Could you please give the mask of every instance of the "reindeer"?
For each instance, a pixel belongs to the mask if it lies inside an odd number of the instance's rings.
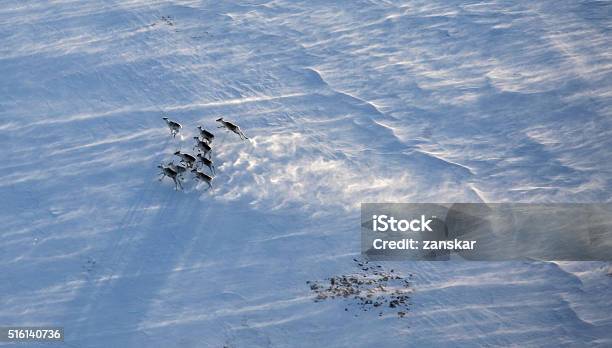
[[[242,140],[250,139],[241,131],[240,127],[231,122],[227,121],[225,121],[222,116],[221,118],[217,119],[216,121],[221,123],[221,126],[216,127],[219,128],[225,128],[229,131],[231,131],[236,134],[239,135]]]
[[[173,170],[182,178],[183,173],[186,171],[186,167],[182,165],[175,165],[174,162],[169,162],[166,166]]]
[[[203,165],[207,166],[213,175],[215,175],[215,171],[214,166],[212,160],[207,158],[203,155],[201,154],[197,154],[196,156],[200,161]]]
[[[173,154],[180,157],[181,159],[181,163],[184,163],[186,167],[190,168],[194,168],[193,167],[196,161],[196,158],[189,154],[185,153],[181,153],[180,151],[177,151]]]
[[[171,134],[173,137],[174,138],[179,132],[182,127],[179,123],[168,119],[168,117],[163,117],[162,119],[166,122],[168,127],[169,127]]]
[[[197,137],[194,137],[195,141],[196,139],[196,144],[193,149],[197,148],[199,150],[206,156],[207,154],[210,158],[210,154],[212,149],[210,145],[206,142],[201,140]]]
[[[178,190],[178,188],[183,189],[182,185],[178,176],[178,173],[168,166],[160,165],[157,167],[161,169],[160,175],[161,173],[161,176],[159,180],[160,181],[166,176],[170,177],[174,182],[175,184],[175,190]]]
[[[200,126],[196,127],[199,129],[200,133],[200,137],[205,140],[210,144],[214,139],[214,134],[205,129]]]
[[[196,179],[197,179],[208,184],[209,188],[212,189],[212,185],[211,183],[213,179],[214,178],[205,173],[201,172],[196,169],[192,169],[192,171],[195,175]]]

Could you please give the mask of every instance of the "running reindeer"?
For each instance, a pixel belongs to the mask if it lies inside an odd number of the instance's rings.
[[[163,117],[162,119],[166,122],[169,129],[173,138],[180,132],[180,130],[182,127],[180,123],[173,121],[168,119],[168,117]]]
[[[181,151],[177,151],[173,154],[181,158],[181,163],[184,163],[187,168],[193,168],[196,162],[196,158],[193,156],[187,153],[182,153]]]
[[[210,144],[205,141],[203,141],[198,137],[193,137],[196,142],[196,143],[193,148],[195,151],[196,147],[204,156],[208,155],[209,159],[211,157],[211,153],[212,149],[210,145]]]
[[[196,127],[198,128],[200,133],[200,137],[204,140],[209,144],[211,144],[214,139],[214,134],[205,129],[200,126]]]
[[[210,189],[212,189],[213,188],[211,183],[213,179],[214,178],[205,173],[201,172],[196,169],[192,169],[192,171],[195,175],[195,178],[200,181],[203,182],[207,183]]]
[[[159,181],[160,181],[165,177],[167,176],[173,180],[175,184],[175,190],[181,189],[182,191],[183,187],[180,181],[179,174],[177,171],[173,170],[170,166],[158,165],[159,166],[157,167],[161,169]]]
[[[244,140],[249,139],[242,131],[239,126],[229,121],[225,121],[222,116],[221,118],[217,119],[216,121],[220,123],[221,125],[216,128],[226,128],[227,130],[232,132],[240,136],[241,139]]]
[[[205,155],[203,155],[199,153],[199,154],[196,155],[197,159],[205,166],[209,168],[209,169],[213,175],[216,175],[214,166],[212,160],[205,157]]]
[[[177,172],[179,177],[182,178],[183,178],[183,173],[185,173],[187,168],[184,166],[180,164],[177,165],[173,162],[169,162],[166,166],[173,170],[173,171]]]

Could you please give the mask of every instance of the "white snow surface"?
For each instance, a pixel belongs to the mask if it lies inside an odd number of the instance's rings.
[[[343,300],[315,302],[306,282],[354,272],[353,258],[359,256],[359,207],[361,202],[609,202],[612,192],[612,3],[608,1],[284,1],[38,1],[4,0],[0,6],[0,326],[47,325],[65,326],[65,347],[279,347],[612,346],[612,292],[608,264],[599,262],[400,262],[384,264],[402,274],[414,273],[412,304],[406,317],[345,311]],[[216,132],[213,154],[218,173],[209,192],[186,179],[186,192],[175,192],[171,180],[157,181],[158,165],[178,149],[190,151],[199,124]],[[218,116],[237,122],[251,139],[246,143],[213,127]],[[161,112],[184,124],[181,138],[171,139]]]

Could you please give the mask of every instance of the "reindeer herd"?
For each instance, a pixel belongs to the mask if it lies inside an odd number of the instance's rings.
[[[199,181],[207,184],[209,189],[212,189],[212,182],[215,175],[215,168],[212,159],[212,145],[215,135],[202,127],[198,125],[199,136],[194,137],[195,143],[193,148],[194,154],[178,151],[172,153],[176,156],[181,159],[177,165],[172,161],[166,164],[157,165],[160,170],[160,182],[164,177],[168,177],[174,181],[175,186],[175,190],[183,189],[181,181],[185,172],[189,169],[195,175],[195,179]],[[216,128],[223,128],[236,134],[243,140],[249,139],[236,124],[225,120],[221,117],[215,121],[221,124]],[[173,138],[180,133],[183,125],[166,117],[162,117],[168,127]],[[203,171],[204,167],[208,168],[208,173]]]

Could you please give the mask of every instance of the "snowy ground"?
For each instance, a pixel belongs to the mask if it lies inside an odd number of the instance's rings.
[[[404,274],[414,273],[412,306],[406,318],[344,311],[343,301],[315,302],[306,282],[352,272],[359,249],[359,203],[364,202],[609,202],[612,191],[612,35],[610,1],[497,1],[483,2],[435,1],[251,1],[242,3],[209,1],[20,1],[8,0],[0,3],[0,226],[0,326],[64,325],[67,347],[133,347],[492,346],[612,346],[612,280],[604,263],[502,262],[406,262],[389,265]],[[237,121],[252,140],[244,143],[230,134],[219,133],[213,149],[218,171],[213,192],[203,192],[187,181],[186,192],[175,192],[170,181],[157,182],[157,164],[178,148],[190,149],[196,125],[214,126],[214,119],[221,116]],[[163,110],[186,126],[182,140],[172,140],[161,118]]]

